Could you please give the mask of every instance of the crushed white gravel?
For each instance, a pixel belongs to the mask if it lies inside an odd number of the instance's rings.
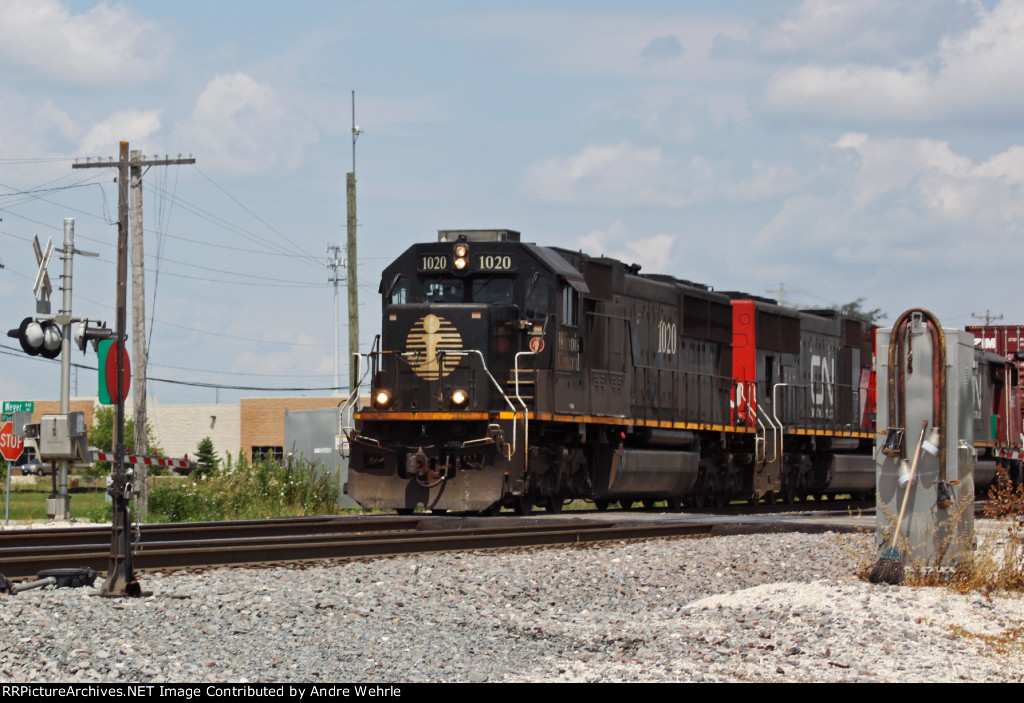
[[[580,682],[771,681],[776,682],[887,681],[1020,681],[1024,675],[1024,602],[1019,598],[956,594],[944,589],[876,586],[859,579],[856,572],[873,552],[868,536],[788,534],[655,541],[521,551],[434,554],[296,568],[215,570],[202,573],[139,574],[142,587],[155,595],[137,599],[98,598],[98,588],[30,591],[0,598],[0,682],[173,682]]]

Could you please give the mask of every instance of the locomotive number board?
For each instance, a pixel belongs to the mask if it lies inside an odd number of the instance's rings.
[[[486,271],[490,272],[499,271],[515,271],[517,268],[517,261],[515,257],[509,254],[493,253],[477,253],[472,255],[471,260],[471,269],[474,271]]]
[[[471,265],[470,270],[474,272],[511,272],[517,270],[517,258],[509,254],[493,253],[476,253],[471,256]],[[418,272],[452,271],[453,258],[447,254],[425,254],[418,257]]]
[[[418,269],[420,272],[439,271],[445,271],[450,270],[450,265],[451,261],[450,256],[443,254],[427,254],[418,257]]]

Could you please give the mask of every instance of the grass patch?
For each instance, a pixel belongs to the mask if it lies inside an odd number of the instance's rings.
[[[167,485],[150,488],[148,522],[180,522],[238,520],[336,514],[339,491],[337,478],[304,461],[282,463],[274,462],[249,463],[243,459],[232,467],[229,455],[225,467],[197,477],[173,480]]]
[[[51,494],[49,488],[42,490],[34,488],[30,490],[14,490],[13,485],[10,497],[10,520],[47,520],[46,507],[46,500]],[[104,506],[105,492],[96,491],[85,493],[72,493],[70,499],[71,517],[78,519],[93,519],[94,514]]]

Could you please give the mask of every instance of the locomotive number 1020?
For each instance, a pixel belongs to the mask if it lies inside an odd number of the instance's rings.
[[[675,323],[664,322],[663,320],[658,322],[658,353],[663,354],[676,354],[678,342],[677,328]]]
[[[516,267],[516,261],[513,256],[506,254],[493,254],[484,253],[473,256],[473,269],[476,271],[513,271]]]
[[[445,255],[421,255],[419,258],[419,265],[418,267],[420,271],[443,271],[449,269],[449,258]]]

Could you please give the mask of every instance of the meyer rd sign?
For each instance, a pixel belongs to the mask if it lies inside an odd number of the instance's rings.
[[[2,413],[27,412],[34,412],[34,401],[3,401]]]
[[[12,422],[5,422],[0,428],[0,454],[8,461],[14,461],[18,459],[23,451],[23,439],[14,435],[14,428]]]

